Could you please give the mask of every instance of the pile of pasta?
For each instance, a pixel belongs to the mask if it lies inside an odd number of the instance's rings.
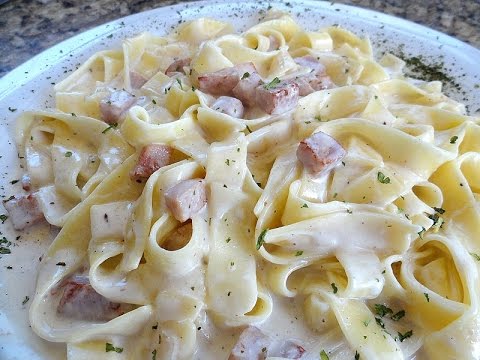
[[[228,23],[204,18],[185,23],[167,37],[144,33],[124,41],[121,49],[97,52],[55,88],[56,109],[25,113],[18,119],[17,140],[47,221],[62,228],[42,261],[30,314],[31,327],[42,339],[67,343],[67,358],[153,358],[165,359],[214,358],[210,353],[198,354],[199,338],[209,335],[198,330],[198,320],[207,317],[215,329],[260,326],[271,317],[287,315],[277,313],[276,298],[296,298],[301,302],[302,320],[319,341],[304,344],[306,358],[339,359],[406,359],[421,355],[431,359],[477,359],[480,340],[478,262],[480,258],[478,193],[480,186],[480,135],[479,118],[468,116],[464,105],[443,95],[441,82],[425,82],[405,77],[403,60],[389,54],[376,61],[369,40],[336,26],[314,31],[303,30],[288,13],[270,13],[264,21],[239,34]],[[242,119],[212,109],[212,96],[198,90],[197,76],[252,61],[265,83],[295,72],[298,67],[293,58],[311,54],[323,64],[336,87],[314,92],[300,99],[295,109],[275,116],[254,110]],[[95,291],[112,301],[133,305],[131,310],[106,322],[64,319],[57,312],[56,287],[81,268],[86,273]],[[178,181],[204,177],[208,190],[207,205],[192,218],[192,237],[181,249],[166,249],[166,236],[181,225],[165,206],[164,192]],[[331,135],[347,151],[344,160],[324,176],[313,177],[296,158],[298,143],[318,131]],[[145,144],[169,144],[175,151],[175,161],[152,174],[145,183],[132,180],[129,175]],[[118,125],[110,125],[101,120],[100,103],[109,89],[124,89],[139,99]],[[165,75],[166,68],[180,57],[193,59],[181,81]],[[133,72],[148,80],[139,89],[132,87]],[[279,43],[272,51],[271,41]]]

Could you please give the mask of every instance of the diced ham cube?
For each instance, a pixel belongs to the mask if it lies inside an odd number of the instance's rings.
[[[133,309],[133,305],[112,302],[102,295],[96,292],[91,285],[87,276],[83,275],[75,275],[59,286],[64,290],[57,308],[57,313],[69,318],[90,321],[109,321]]]
[[[176,73],[184,73],[185,75],[184,68],[184,67],[190,65],[191,59],[189,58],[181,58],[183,59],[178,59],[168,66],[165,72],[166,75],[170,77]]]
[[[11,220],[13,224],[14,229],[21,230],[34,224],[44,219],[44,215],[40,208],[37,200],[35,194],[30,194],[26,196],[14,197],[4,201],[4,206],[8,213]]]
[[[133,95],[126,91],[122,90],[112,92],[107,98],[101,100],[100,105],[100,109],[102,120],[111,125],[117,124],[121,121],[124,114],[127,110],[135,104],[136,99]]]
[[[140,153],[137,163],[130,173],[130,179],[137,181],[141,181],[147,179],[156,171],[162,167],[170,164],[173,150],[170,146],[166,145],[158,144],[150,144],[143,147]]]
[[[325,66],[312,56],[307,55],[307,56],[295,58],[294,61],[299,65],[310,69],[310,73],[300,76],[299,76],[294,79],[295,83],[299,86],[299,96],[305,96],[316,91],[328,89],[335,87],[335,85],[327,74]]]
[[[237,342],[232,350],[228,360],[262,360],[268,357],[279,357],[287,359],[300,359],[306,350],[301,346],[291,340],[274,340],[255,326],[248,326],[241,334]]]
[[[240,80],[237,85],[233,89],[233,95],[237,98],[246,106],[251,107],[256,104],[256,88],[263,83],[262,79],[256,71],[251,73],[247,72],[242,75]]]
[[[298,65],[311,69],[311,72],[315,74],[320,74],[325,75],[326,73],[326,69],[324,65],[317,59],[311,55],[307,55],[302,57],[298,57],[293,59]]]
[[[197,212],[201,210],[206,203],[207,200],[206,195],[206,187],[204,179],[191,179],[189,180],[185,180],[180,182],[166,191],[165,196],[166,205],[176,219],[181,222],[185,222],[187,220],[192,218]]]
[[[236,118],[242,118],[244,114],[244,107],[242,103],[239,99],[231,97],[225,96],[221,96],[212,104],[211,108],[216,111],[229,115]]]
[[[257,71],[253,63],[243,63],[214,72],[201,75],[198,77],[199,89],[204,92],[217,96],[224,95],[229,95],[245,73],[252,73]]]
[[[262,110],[269,114],[282,114],[295,108],[298,102],[299,96],[299,86],[294,82],[290,82],[282,81],[274,85],[271,84],[261,85],[256,88],[256,103]]]
[[[317,175],[334,167],[345,157],[346,153],[345,149],[333,138],[327,134],[320,131],[301,141],[297,149],[297,157],[302,163],[305,168],[311,173]]]
[[[29,191],[31,190],[31,178],[28,174],[24,174],[21,179],[22,189],[28,192]]]
[[[289,359],[300,359],[303,355],[305,351],[303,347],[296,343],[291,340],[286,340],[281,342],[281,343],[277,345],[276,349],[270,351],[268,356],[272,356],[279,357]]]
[[[167,250],[172,251],[178,250],[182,248],[188,243],[191,238],[192,234],[192,223],[190,222],[181,226],[168,235],[166,241],[162,244],[162,248]]]
[[[229,357],[228,360],[264,360],[267,356],[267,351],[272,342],[271,338],[264,334],[261,330],[254,326],[249,326],[242,332],[237,342],[233,348]]]
[[[134,71],[132,71],[129,73],[130,79],[130,84],[133,89],[138,89],[140,88],[149,80],[145,78],[145,77],[138,73]]]

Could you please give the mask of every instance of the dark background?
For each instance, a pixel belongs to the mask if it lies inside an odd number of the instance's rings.
[[[0,77],[4,74],[40,52],[74,35],[101,24],[134,13],[180,2],[181,1],[161,0],[100,0],[96,1],[66,0],[62,1],[54,0],[9,0],[4,3],[0,0]],[[480,0],[419,0],[413,1],[391,0],[339,0],[334,3],[349,4],[375,10],[410,20],[449,34],[480,48]]]

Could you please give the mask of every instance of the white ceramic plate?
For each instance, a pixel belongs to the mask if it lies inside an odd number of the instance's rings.
[[[102,49],[119,47],[122,39],[144,31],[162,34],[169,32],[180,22],[200,17],[213,17],[231,22],[240,31],[258,22],[270,6],[291,12],[305,28],[314,30],[327,25],[337,24],[360,34],[369,36],[379,57],[383,51],[402,52],[411,56],[423,55],[426,63],[444,63],[448,75],[460,85],[460,90],[448,87],[447,94],[467,104],[471,113],[480,108],[480,97],[477,89],[480,83],[480,69],[478,65],[480,51],[458,40],[428,28],[397,18],[367,10],[348,6],[315,1],[292,1],[284,3],[276,2],[258,4],[253,1],[245,2],[238,5],[233,1],[210,1],[189,3],[157,9],[129,16],[92,29],[65,41],[41,53],[17,68],[0,80],[0,195],[6,198],[20,191],[19,184],[10,184],[22,174],[13,138],[15,117],[23,111],[53,106],[53,84],[66,77],[91,55]],[[29,301],[22,305],[27,296],[32,299],[34,293],[36,272],[40,257],[52,240],[53,232],[48,226],[38,227],[26,233],[16,234],[7,220],[0,228],[0,239],[4,236],[12,242],[10,255],[0,255],[0,359],[65,359],[65,345],[48,343],[40,339],[31,331],[28,321]],[[6,212],[0,208],[0,214]]]

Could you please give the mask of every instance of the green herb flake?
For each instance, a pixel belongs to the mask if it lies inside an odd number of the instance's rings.
[[[411,337],[413,335],[413,331],[411,330],[408,331],[403,334],[399,332],[398,331],[398,335],[400,342],[402,342],[407,339]]]
[[[113,346],[111,343],[106,343],[106,352],[110,352],[113,351],[118,353],[122,353],[123,352],[123,348]]]
[[[418,231],[418,235],[421,240],[422,238],[423,240],[423,235],[425,234],[426,230],[423,226],[422,229],[419,233]]]
[[[267,84],[264,85],[264,88],[267,90],[269,90],[273,88],[281,82],[279,78],[277,77],[275,77],[272,81]]]
[[[426,297],[427,302],[430,302],[429,294],[428,293],[424,293],[425,299]]]
[[[383,320],[381,318],[375,317],[375,320],[377,324],[378,325],[383,329],[385,329],[385,326]]]
[[[0,246],[0,254],[3,255],[7,254],[11,254],[11,250],[6,247]]]
[[[25,298],[22,302],[22,305],[24,305],[30,300],[29,296],[25,296]]]
[[[295,254],[295,256],[299,256],[303,255],[303,251],[299,250],[301,251],[297,251]]]
[[[250,74],[249,72],[245,72],[241,78],[242,80],[247,78],[251,75]]]
[[[263,245],[265,241],[265,237],[267,232],[269,229],[264,229],[260,234],[258,237],[256,245],[256,250],[259,250]]]
[[[110,129],[115,128],[119,125],[116,123],[114,123],[103,130],[102,133],[103,134],[107,133]]]
[[[152,360],[156,360],[157,352],[157,351],[155,348],[152,352]]]
[[[8,107],[8,109],[10,112],[14,112],[17,111],[17,108],[14,108]]]
[[[19,182],[19,180],[13,180],[9,182],[12,184],[13,185]]]
[[[335,192],[333,196],[333,198],[336,198],[338,195],[339,194]]]
[[[229,237],[226,239],[226,243],[229,243],[231,241],[231,237]]]
[[[475,260],[480,262],[480,256],[478,254],[471,252],[470,253],[470,254]]]
[[[71,115],[74,117],[78,116],[76,114],[72,112]]]
[[[364,320],[363,323],[364,326],[367,327],[368,327],[369,323],[370,323],[371,319],[367,319],[369,320]]]
[[[440,214],[444,214],[445,212],[446,211],[442,208],[434,207],[433,208],[436,212]]]
[[[336,294],[338,291],[338,289],[335,283],[331,283],[331,286],[334,294]]]
[[[302,208],[308,208],[308,206],[305,202],[301,207]]]
[[[377,175],[377,179],[380,183],[385,184],[389,184],[390,182],[390,178],[385,176],[382,172],[378,172]]]
[[[322,350],[320,353],[320,360],[329,360],[329,357],[325,351],[326,350]]]
[[[318,115],[314,117],[317,121],[322,122],[323,121],[320,115]]]
[[[250,129],[248,125],[246,125],[246,129],[250,132],[248,133],[252,133],[252,130]]]
[[[376,304],[374,305],[375,311],[375,313],[381,317],[383,317],[387,315],[388,314],[393,314],[393,313],[392,309],[382,304]]]
[[[225,163],[227,166],[230,166],[230,161],[231,160],[227,159],[226,158]]]
[[[152,102],[155,106],[157,103],[155,99],[152,99]]]
[[[355,358],[354,356],[355,360],[359,360],[360,359],[360,355],[356,350],[355,354]]]
[[[458,139],[458,136],[454,136],[450,138],[450,144],[455,144]]]
[[[67,151],[65,154],[65,157],[71,157],[72,156],[72,152],[71,151]]]
[[[183,89],[184,91],[183,86],[181,80],[178,78],[176,80],[179,85],[182,91]]]
[[[401,310],[391,316],[391,318],[393,321],[397,321],[404,317],[405,315],[405,311],[403,310]]]
[[[8,216],[4,214],[1,214],[0,217],[1,222],[2,220],[2,223],[3,225],[8,218]]]

